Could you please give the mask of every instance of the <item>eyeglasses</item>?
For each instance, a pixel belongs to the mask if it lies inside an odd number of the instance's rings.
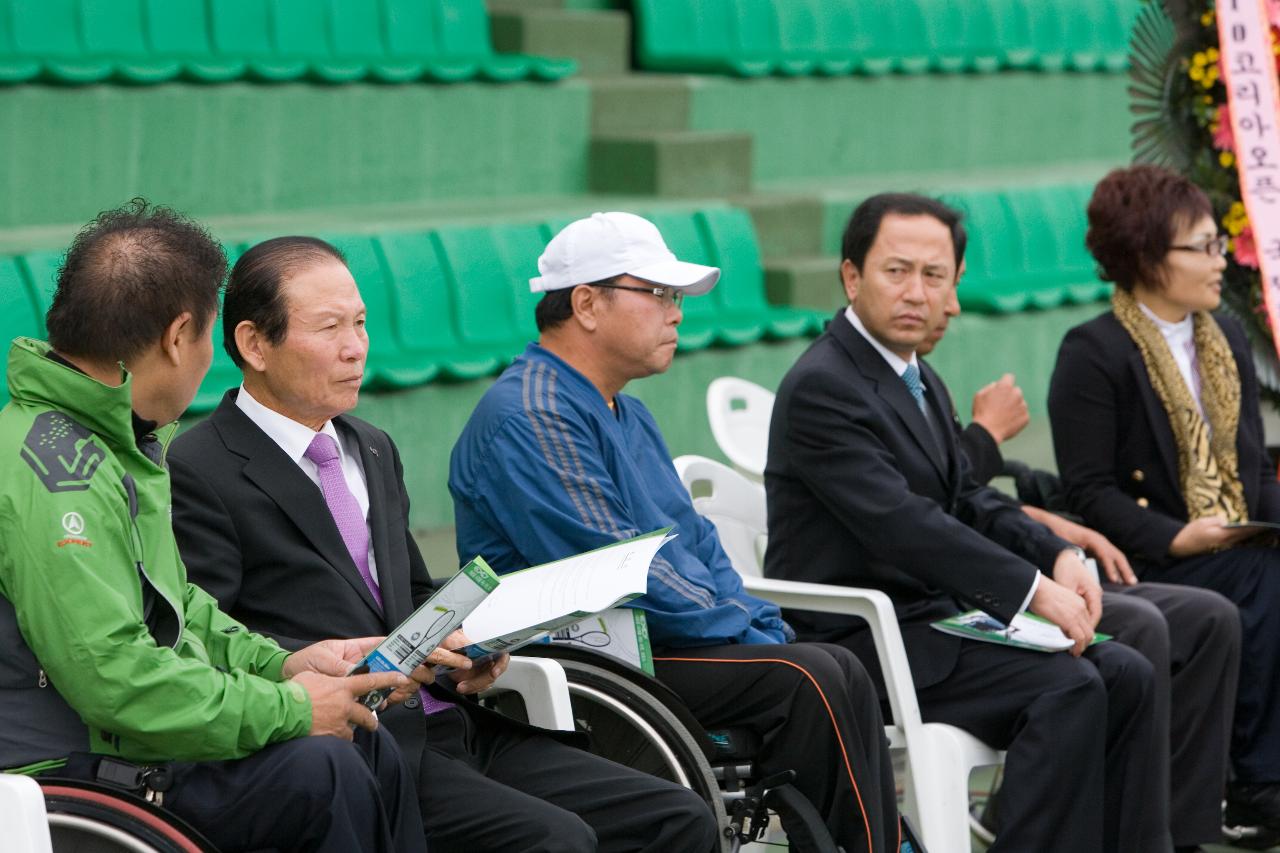
[[[665,307],[672,306],[680,308],[684,299],[684,294],[682,290],[668,286],[639,287],[613,284],[596,284],[591,286],[612,289],[624,290],[643,293],[648,293],[656,297]]]
[[[1169,249],[1197,252],[1203,252],[1211,257],[1216,256],[1225,256],[1228,249],[1229,238],[1224,235],[1219,235],[1199,245],[1173,245]]]

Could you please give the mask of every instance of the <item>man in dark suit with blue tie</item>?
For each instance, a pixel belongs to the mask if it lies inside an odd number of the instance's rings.
[[[931,198],[887,193],[867,200],[855,211],[845,232],[841,279],[850,304],[794,365],[779,388],[772,417],[766,473],[770,537],[764,570],[770,577],[877,588],[894,600],[924,719],[957,725],[1007,753],[1000,826],[992,851],[1169,851],[1167,797],[1150,768],[1167,759],[1167,745],[1158,743],[1153,723],[1153,668],[1140,654],[1115,642],[1087,646],[1101,613],[1100,590],[1080,551],[1025,516],[1012,501],[972,481],[950,425],[953,407],[942,382],[914,352],[941,317],[963,254],[965,235],[956,212]],[[930,628],[931,622],[977,607],[1006,623],[1027,609],[1057,624],[1074,643],[1071,653],[1045,654],[957,638]],[[866,625],[849,617],[791,612],[786,615],[804,639],[842,643],[873,669],[877,661]]]
[[[231,274],[223,305],[224,346],[245,374],[242,387],[229,391],[212,416],[177,439],[170,452],[174,528],[190,578],[211,593],[226,611],[292,649],[314,636],[363,637],[387,634],[427,598],[434,587],[408,526],[409,506],[398,449],[386,433],[347,413],[357,403],[368,347],[363,299],[339,251],[312,237],[287,237],[263,242],[242,255]],[[506,661],[471,672],[462,656],[437,652],[429,661],[463,666],[451,688],[432,684],[381,716],[415,772],[428,846],[433,852],[536,851],[571,853],[641,851],[705,853],[716,845],[714,820],[705,803],[690,790],[599,758],[571,744],[577,737],[535,729],[478,706],[464,697],[490,684]],[[413,676],[431,682],[431,668],[423,666]]]

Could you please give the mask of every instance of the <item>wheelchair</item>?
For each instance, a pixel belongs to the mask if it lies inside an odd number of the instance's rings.
[[[760,744],[755,734],[741,727],[706,731],[674,692],[648,674],[624,662],[577,645],[557,642],[527,645],[517,654],[555,659],[565,669],[575,727],[590,736],[592,753],[690,788],[707,802],[721,826],[721,851],[731,853],[766,836],[773,815],[786,821],[788,849],[802,853],[840,853],[817,809],[793,786],[794,772],[788,771],[761,779],[752,759]],[[514,694],[499,694],[490,701],[494,708],[520,720],[524,715],[522,701]]]

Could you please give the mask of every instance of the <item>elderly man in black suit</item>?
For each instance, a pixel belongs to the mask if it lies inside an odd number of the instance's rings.
[[[211,417],[178,439],[170,452],[175,530],[191,579],[214,595],[225,610],[291,649],[320,636],[360,637],[387,634],[430,595],[433,585],[408,527],[408,503],[398,449],[384,432],[345,413],[356,406],[368,347],[363,299],[339,251],[321,240],[288,236],[259,244],[240,258],[232,272],[224,300],[224,345],[245,376],[241,389],[229,391]],[[577,738],[538,730],[481,708],[464,697],[489,685],[505,666],[505,657],[474,671],[461,655],[438,651],[429,661],[458,665],[452,689],[433,682],[431,666],[419,667],[420,693],[382,716],[416,772],[425,831],[431,851],[683,851],[705,853],[714,847],[716,826],[707,805],[691,791],[591,755],[568,742]]]
[[[1169,851],[1166,797],[1151,770],[1168,757],[1153,723],[1153,667],[1135,651],[1113,641],[1087,647],[1101,613],[1100,588],[1076,548],[1028,518],[999,492],[973,483],[950,426],[952,404],[940,379],[914,353],[943,313],[964,249],[958,213],[920,195],[876,195],[857,208],[845,232],[841,277],[851,307],[839,313],[783,380],[774,405],[766,470],[770,537],[764,571],[771,577],[878,588],[894,600],[924,719],[958,725],[1008,753],[999,834],[991,851]],[[1071,654],[1044,654],[959,638],[931,629],[930,623],[975,606],[1005,622],[1027,609],[1060,626],[1075,643]],[[796,612],[787,616],[806,639],[841,643],[855,650],[870,669],[876,662],[869,631],[857,619]]]

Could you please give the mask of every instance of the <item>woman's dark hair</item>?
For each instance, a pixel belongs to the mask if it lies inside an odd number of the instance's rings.
[[[1153,165],[1138,165],[1111,171],[1097,184],[1087,207],[1088,225],[1085,244],[1097,263],[1099,277],[1129,292],[1137,282],[1159,287],[1164,285],[1164,263],[1177,230],[1214,213],[1209,199],[1199,187],[1181,175]]]
[[[150,205],[145,199],[137,198],[119,208],[101,213],[76,236],[58,272],[56,289],[46,320],[50,345],[58,352],[99,362],[126,362],[159,340],[170,323],[184,312],[190,312],[202,333],[217,314],[218,292],[226,275],[227,259],[219,243],[199,224],[170,208]]]
[[[954,258],[957,270],[964,257],[967,239],[960,212],[938,200],[913,193],[883,193],[865,199],[853,212],[844,231],[842,241],[842,258],[850,261],[857,270],[862,271],[867,255],[876,238],[884,217],[891,214],[906,216],[926,215],[935,218],[950,230],[953,243]]]
[[[572,301],[572,293],[578,286],[598,286],[616,283],[623,275],[618,275],[602,280],[546,292],[535,306],[535,322],[539,333],[558,327],[573,315]],[[607,298],[611,298],[611,291],[606,290]]]
[[[282,294],[281,284],[300,269],[335,260],[346,265],[345,257],[336,247],[318,238],[299,236],[287,236],[268,240],[254,246],[238,259],[231,272],[224,297],[223,312],[223,346],[237,366],[243,368],[244,362],[235,340],[235,330],[242,321],[250,321],[270,344],[276,345],[283,341],[288,331],[288,309]]]

